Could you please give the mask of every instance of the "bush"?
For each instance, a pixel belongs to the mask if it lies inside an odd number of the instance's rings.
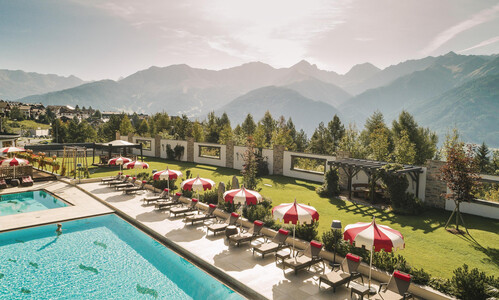
[[[441,292],[449,295],[453,295],[454,291],[453,290],[452,284],[450,280],[437,277],[431,277],[428,283],[429,286]]]
[[[153,187],[158,189],[163,190],[168,187],[168,183],[167,180],[153,180],[152,185]],[[176,183],[176,180],[170,180],[169,187],[170,191],[174,191],[178,189],[178,188],[175,183]]]
[[[337,249],[339,245],[342,241],[343,233],[339,230],[330,230],[325,232],[324,232],[321,239],[324,245],[325,250],[332,252],[334,251],[334,245],[337,244]]]
[[[269,198],[264,198],[262,202],[261,202],[256,205],[247,206],[243,207],[243,217],[247,218],[251,222],[258,220],[262,221],[266,227],[272,228],[276,222],[272,218],[271,209],[272,203]]]
[[[200,199],[199,200],[204,203],[213,204],[218,204],[218,194],[216,190],[210,190],[212,191],[207,191],[200,195]]]
[[[331,169],[324,174],[324,184],[316,189],[317,195],[318,193],[320,197],[332,197],[336,196],[340,194],[339,177],[338,170],[336,169]]]
[[[184,146],[178,145],[177,144],[174,148],[174,156],[176,160],[180,160],[181,157],[184,151]]]
[[[459,299],[468,300],[474,299],[475,300],[487,299],[488,295],[487,290],[489,289],[489,285],[493,284],[494,279],[493,277],[489,277],[483,272],[481,272],[476,268],[469,270],[469,267],[465,264],[453,271],[454,275],[451,280],[451,282],[455,290],[455,294]]]
[[[295,232],[295,237],[303,240],[308,241],[317,240],[318,238],[318,221],[317,221],[310,224],[302,224],[296,225]],[[292,236],[293,228],[295,226],[289,225],[284,225],[285,229],[290,230],[291,234],[289,235]]]
[[[146,180],[147,182],[151,182],[152,180],[152,175],[147,172],[141,172],[139,173],[138,173],[136,177],[138,181],[139,180]]]
[[[168,143],[166,146],[166,155],[168,160],[175,160],[175,152]]]

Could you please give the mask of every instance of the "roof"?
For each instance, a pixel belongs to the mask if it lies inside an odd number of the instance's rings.
[[[114,146],[134,146],[138,144],[131,143],[127,141],[121,140],[113,140],[113,141],[102,143],[100,144],[107,146],[109,145]]]
[[[349,158],[339,159],[339,160],[327,162],[330,166],[334,165],[339,166],[350,166],[358,169],[373,170],[377,170],[382,168],[382,167],[392,163],[371,160],[359,159]],[[422,167],[411,165],[402,165],[403,169],[397,171],[397,173],[418,172],[418,173],[422,172]]]

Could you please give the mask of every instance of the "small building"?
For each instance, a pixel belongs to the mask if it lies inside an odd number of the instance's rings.
[[[16,145],[17,140],[20,136],[19,134],[1,133],[0,134],[0,148],[3,147],[17,146]]]
[[[36,129],[30,129],[29,132],[29,136],[32,137],[40,137],[49,136],[50,132],[50,130],[48,129],[44,129],[38,128]]]

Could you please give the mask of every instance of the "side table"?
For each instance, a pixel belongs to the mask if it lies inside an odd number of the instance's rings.
[[[363,299],[364,295],[369,294],[369,287],[367,286],[362,285],[355,282],[350,282],[351,296],[351,298],[353,293],[354,293],[358,295]]]

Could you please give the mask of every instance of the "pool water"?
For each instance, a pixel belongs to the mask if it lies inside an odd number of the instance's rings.
[[[159,299],[242,299],[242,297],[229,288],[144,233],[114,214],[62,223],[63,234],[57,235],[55,231],[56,225],[49,225],[3,233],[0,234],[0,299]]]
[[[18,193],[6,194],[0,195],[0,216],[3,216],[16,214],[36,211],[56,208],[65,207],[69,205],[47,192],[43,190],[37,190],[35,191],[31,191]]]

